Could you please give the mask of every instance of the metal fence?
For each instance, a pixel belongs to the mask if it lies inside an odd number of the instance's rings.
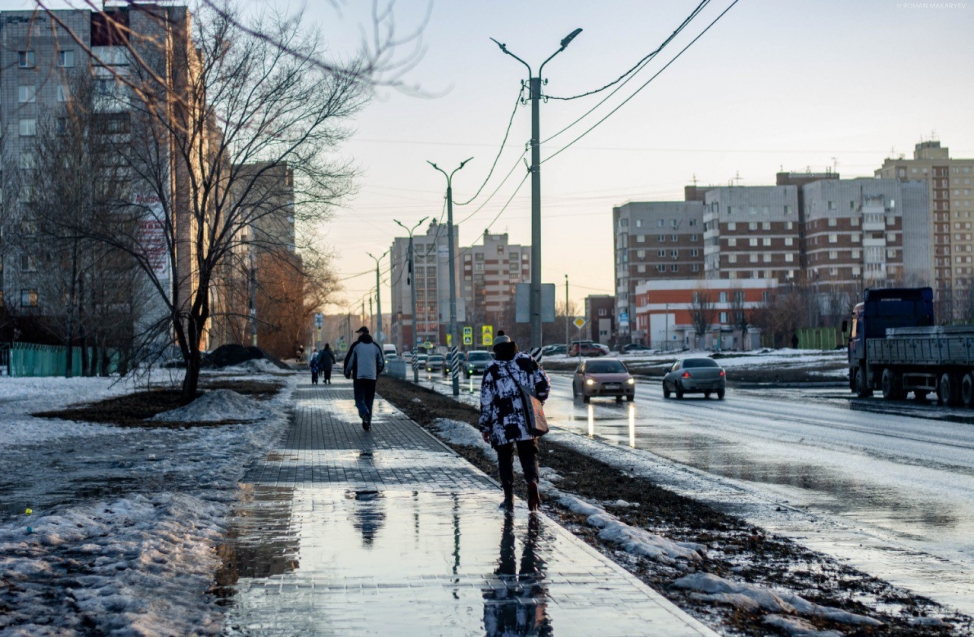
[[[66,373],[68,347],[62,346],[42,345],[30,343],[12,343],[0,353],[0,365],[3,365],[7,375],[14,377],[62,376]],[[83,372],[82,347],[73,347],[71,371],[73,376],[81,376]],[[110,353],[107,364],[100,364],[100,372],[104,374],[114,374],[118,371],[119,355],[115,352]],[[95,355],[93,348],[87,348],[88,358]]]
[[[829,327],[821,328],[805,328],[797,330],[795,334],[797,338],[797,349],[814,350],[832,350],[841,347],[845,344],[844,336],[839,328]],[[761,344],[765,347],[774,347],[773,336],[770,332],[761,334]],[[791,347],[792,343],[788,342],[786,346]]]
[[[400,359],[388,361],[387,370],[390,376],[402,380],[407,380],[407,371],[411,369],[410,363]]]

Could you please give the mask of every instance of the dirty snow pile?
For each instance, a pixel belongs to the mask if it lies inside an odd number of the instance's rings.
[[[448,442],[455,445],[471,447],[480,449],[488,459],[495,463],[497,462],[497,454],[490,444],[484,441],[479,430],[467,423],[448,419],[437,419],[434,423],[434,427],[439,435]]]
[[[230,373],[258,373],[276,376],[289,375],[292,371],[285,370],[279,367],[267,359],[262,358],[258,359],[252,359],[234,366],[225,367],[220,370],[223,374]]]
[[[0,637],[99,635],[219,635],[224,612],[208,593],[218,562],[215,549],[221,540],[247,464],[276,445],[287,424],[286,414],[298,377],[293,375],[275,397],[259,406],[264,419],[225,426],[176,429],[165,427],[119,427],[34,417],[30,414],[145,389],[146,379],[0,378],[0,481]],[[219,419],[252,419],[257,413],[246,400],[225,408]]]
[[[559,504],[571,511],[586,516],[586,523],[600,530],[599,537],[603,540],[617,545],[628,553],[649,558],[668,565],[677,565],[679,559],[688,562],[700,561],[707,548],[701,544],[686,542],[676,542],[625,523],[603,509],[574,496],[562,493],[550,486],[545,489],[552,497],[556,497]]]
[[[674,581],[673,586],[691,591],[690,596],[699,600],[728,604],[743,610],[754,611],[761,609],[772,612],[765,621],[796,634],[792,629],[805,630],[805,634],[826,636],[834,633],[821,631],[807,632],[802,626],[805,622],[793,621],[787,616],[800,615],[808,617],[818,617],[844,624],[862,626],[882,626],[883,623],[875,619],[833,608],[821,606],[794,594],[774,591],[768,588],[751,584],[731,581],[712,574],[704,573],[694,573]]]
[[[255,400],[228,389],[219,389],[207,392],[188,405],[158,414],[151,419],[158,421],[197,422],[218,422],[231,420],[238,422],[250,422],[271,416],[271,411],[264,408]]]

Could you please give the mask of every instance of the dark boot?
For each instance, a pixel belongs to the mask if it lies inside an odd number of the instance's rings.
[[[509,512],[514,510],[514,503],[513,486],[503,486],[504,494],[504,498],[499,508]]]
[[[536,482],[531,482],[527,484],[528,498],[528,509],[533,512],[539,509],[541,502],[538,486]]]

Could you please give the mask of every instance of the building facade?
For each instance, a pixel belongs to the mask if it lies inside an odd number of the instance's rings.
[[[614,312],[615,308],[615,298],[610,295],[589,295],[584,300],[584,317],[587,322],[583,331],[584,338],[602,344],[609,345],[616,333]]]
[[[462,248],[460,252],[460,262],[462,266],[462,293],[465,309],[464,323],[474,328],[474,335],[484,325],[499,326],[513,324],[513,312],[517,283],[530,283],[531,263],[531,247],[526,245],[510,244],[508,234],[491,234],[484,232],[481,244]]]

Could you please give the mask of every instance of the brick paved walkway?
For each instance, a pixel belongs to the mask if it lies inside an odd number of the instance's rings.
[[[234,591],[225,628],[227,635],[279,636],[330,635],[462,636],[546,635],[653,636],[714,635],[707,629],[543,515],[531,516],[521,505],[512,517],[498,510],[499,488],[486,476],[378,397],[372,432],[363,432],[352,403],[350,383],[342,380],[331,386],[304,386],[296,390],[294,420],[280,448],[250,469],[242,489],[246,499],[233,523],[228,583]]]

